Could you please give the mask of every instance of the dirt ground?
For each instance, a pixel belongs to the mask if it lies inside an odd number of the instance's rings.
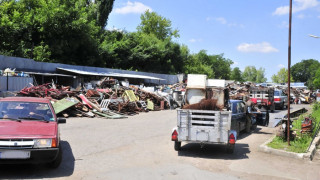
[[[275,134],[272,127],[273,119],[268,127],[259,126],[256,130],[249,134],[244,133],[238,138],[234,154],[227,154],[223,146],[207,145],[202,148],[197,144],[183,144],[180,152],[175,151],[171,139],[171,130],[176,124],[176,111],[171,109],[163,111],[144,113],[124,119],[80,118],[68,118],[67,123],[60,126],[64,156],[62,164],[58,169],[52,170],[40,165],[0,166],[0,179],[117,179],[188,179],[247,179],[251,180],[270,179],[320,179],[320,158],[319,154],[313,161],[307,161],[277,156],[260,152],[257,148]],[[271,115],[271,119],[287,112],[283,111],[277,111]]]

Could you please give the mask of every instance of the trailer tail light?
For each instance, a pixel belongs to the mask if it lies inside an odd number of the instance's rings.
[[[235,137],[233,133],[232,132],[229,136],[229,144],[235,144]]]
[[[274,101],[280,102],[280,98],[274,98]]]
[[[174,132],[172,134],[172,141],[177,141],[178,139],[178,134],[176,130],[174,130]]]

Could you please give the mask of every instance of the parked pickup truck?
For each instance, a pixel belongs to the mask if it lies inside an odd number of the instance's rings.
[[[174,128],[172,132],[172,141],[174,141],[174,149],[178,152],[181,148],[181,142],[189,143],[210,144],[217,144],[226,145],[226,149],[228,153],[233,153],[236,140],[238,135],[239,135],[240,131],[245,130],[249,132],[251,128],[255,125],[255,120],[247,124],[246,118],[246,114],[245,105],[243,101],[239,100],[230,100],[231,111],[223,111],[201,110],[181,109],[177,110],[177,127]]]
[[[0,164],[10,164],[33,163],[44,163],[52,168],[56,168],[60,165],[62,158],[62,149],[61,149],[58,123],[66,123],[66,120],[61,118],[57,118],[54,112],[54,110],[49,100],[42,98],[20,97],[11,97],[7,98],[0,98]]]

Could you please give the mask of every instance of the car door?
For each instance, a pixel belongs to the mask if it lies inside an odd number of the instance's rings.
[[[241,126],[240,130],[244,130],[246,127],[246,114],[245,103],[240,101],[240,102],[237,103],[238,114],[240,125],[240,128]]]
[[[232,103],[231,104],[232,117],[231,120],[231,129],[233,130],[237,130],[237,127],[239,123],[237,122],[239,122],[239,118],[237,108],[237,104],[238,103],[234,102]]]

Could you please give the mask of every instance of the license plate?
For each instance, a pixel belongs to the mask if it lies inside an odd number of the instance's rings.
[[[0,159],[29,159],[30,157],[30,151],[16,150],[3,150],[1,151],[0,152]]]
[[[261,100],[257,100],[258,103],[261,103]]]

